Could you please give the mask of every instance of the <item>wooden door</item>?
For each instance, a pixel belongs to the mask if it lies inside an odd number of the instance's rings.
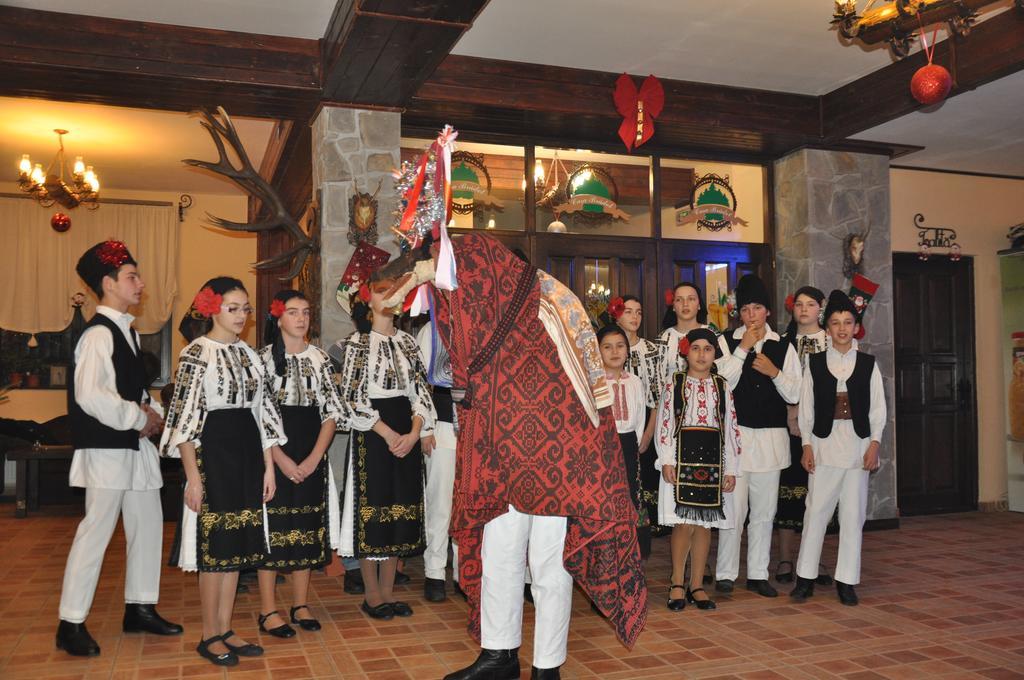
[[[636,295],[642,302],[646,314],[644,328],[648,338],[657,332],[661,308],[660,295],[657,291],[657,249],[653,239],[630,237],[587,236],[578,234],[538,234],[534,236],[532,260],[535,266],[549,273],[566,285],[583,301],[591,284],[598,283],[610,289],[612,296]],[[655,315],[646,310],[659,310]]]
[[[974,346],[973,285],[973,261],[966,257],[956,263],[938,255],[922,263],[915,254],[894,254],[894,324],[895,328],[897,471],[898,506],[902,515],[975,510],[977,506],[977,453]]]

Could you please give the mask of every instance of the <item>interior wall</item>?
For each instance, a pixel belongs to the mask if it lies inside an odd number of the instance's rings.
[[[1008,463],[1020,462],[1024,445],[1006,441],[1006,391],[1003,338],[1013,330],[1002,328],[998,251],[1010,246],[1005,236],[1009,227],[1024,221],[1024,180],[1002,179],[945,173],[892,169],[891,175],[892,250],[898,252],[917,252],[918,232],[914,224],[914,214],[922,213],[925,226],[954,228],[963,253],[974,257],[974,293],[976,336],[976,367],[978,426],[979,504],[1003,504],[1007,500]],[[945,256],[933,253],[933,257]]]

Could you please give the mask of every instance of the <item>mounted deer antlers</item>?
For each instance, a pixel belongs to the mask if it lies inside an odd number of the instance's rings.
[[[305,232],[284,205],[276,190],[265,180],[253,166],[242,144],[234,125],[223,107],[217,107],[220,119],[206,109],[195,112],[202,116],[201,124],[208,132],[216,145],[219,156],[217,163],[185,158],[182,163],[212,171],[231,180],[249,195],[259,199],[271,215],[264,221],[253,223],[243,223],[226,220],[207,213],[208,220],[213,226],[236,231],[261,232],[283,227],[295,241],[292,247],[274,257],[262,260],[253,265],[256,270],[272,269],[291,262],[291,267],[286,275],[278,278],[284,282],[297,276],[310,256],[319,250],[319,243]],[[242,166],[238,169],[229,158],[224,143],[225,139],[238,158]]]

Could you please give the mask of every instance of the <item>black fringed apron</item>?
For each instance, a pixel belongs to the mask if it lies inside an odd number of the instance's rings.
[[[397,458],[390,451],[384,439],[372,431],[353,431],[351,451],[354,488],[346,491],[346,502],[354,502],[353,527],[353,547],[356,558],[383,557],[406,557],[421,554],[425,548],[423,500],[424,486],[423,459],[419,443],[403,458]],[[399,434],[409,433],[412,426],[411,404],[406,397],[371,398],[371,403],[383,422]]]
[[[638,454],[638,442],[635,432],[618,433],[623,455],[626,477],[629,485],[630,497],[638,513],[637,535],[642,559],[646,559],[650,555],[651,543],[651,532],[649,515],[647,514],[642,494],[642,477],[641,460]]]
[[[715,428],[690,426],[683,425],[686,411],[685,389],[686,372],[675,374],[674,395],[674,413],[678,424],[676,465],[677,475],[675,487],[676,515],[685,520],[708,523],[724,520],[722,483],[724,463],[725,384],[724,379],[716,375],[712,375],[717,393],[717,413],[719,426]]]
[[[259,430],[251,409],[246,407],[210,411],[206,416],[196,453],[197,462],[204,489],[204,499],[197,517],[196,558],[198,571],[237,571],[241,569],[262,566],[266,558],[266,545],[262,494],[263,490],[264,462],[262,442]]]
[[[276,493],[267,506],[271,552],[265,566],[269,568],[282,570],[318,568],[329,562],[328,506],[327,499],[328,488],[327,459],[325,455],[312,474],[299,484],[293,482],[275,465]],[[284,429],[288,441],[281,449],[296,464],[302,463],[314,448],[322,425],[320,410],[315,406],[280,406]]]

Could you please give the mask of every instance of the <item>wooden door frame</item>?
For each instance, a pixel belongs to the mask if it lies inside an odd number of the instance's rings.
[[[968,392],[970,421],[968,425],[967,441],[971,442],[971,465],[965,465],[966,487],[965,497],[961,508],[941,508],[934,510],[935,514],[946,512],[956,512],[977,510],[979,497],[979,420],[977,394],[976,319],[974,304],[974,291],[975,285],[973,256],[963,256],[956,264],[966,269],[968,307],[965,318],[968,324],[964,337],[964,372],[971,382]],[[917,253],[905,252],[893,252],[893,278],[894,282],[901,265],[919,265],[919,257]],[[894,399],[893,407],[896,427],[899,428],[899,418],[896,412],[897,404]],[[900,310],[896,309],[895,290],[893,296],[893,315],[898,314]],[[896,491],[899,508],[899,482],[897,478]],[[894,372],[899,356],[894,352]],[[895,323],[893,342],[895,349]],[[956,389],[959,398],[959,384]],[[932,256],[937,259],[943,256]]]

